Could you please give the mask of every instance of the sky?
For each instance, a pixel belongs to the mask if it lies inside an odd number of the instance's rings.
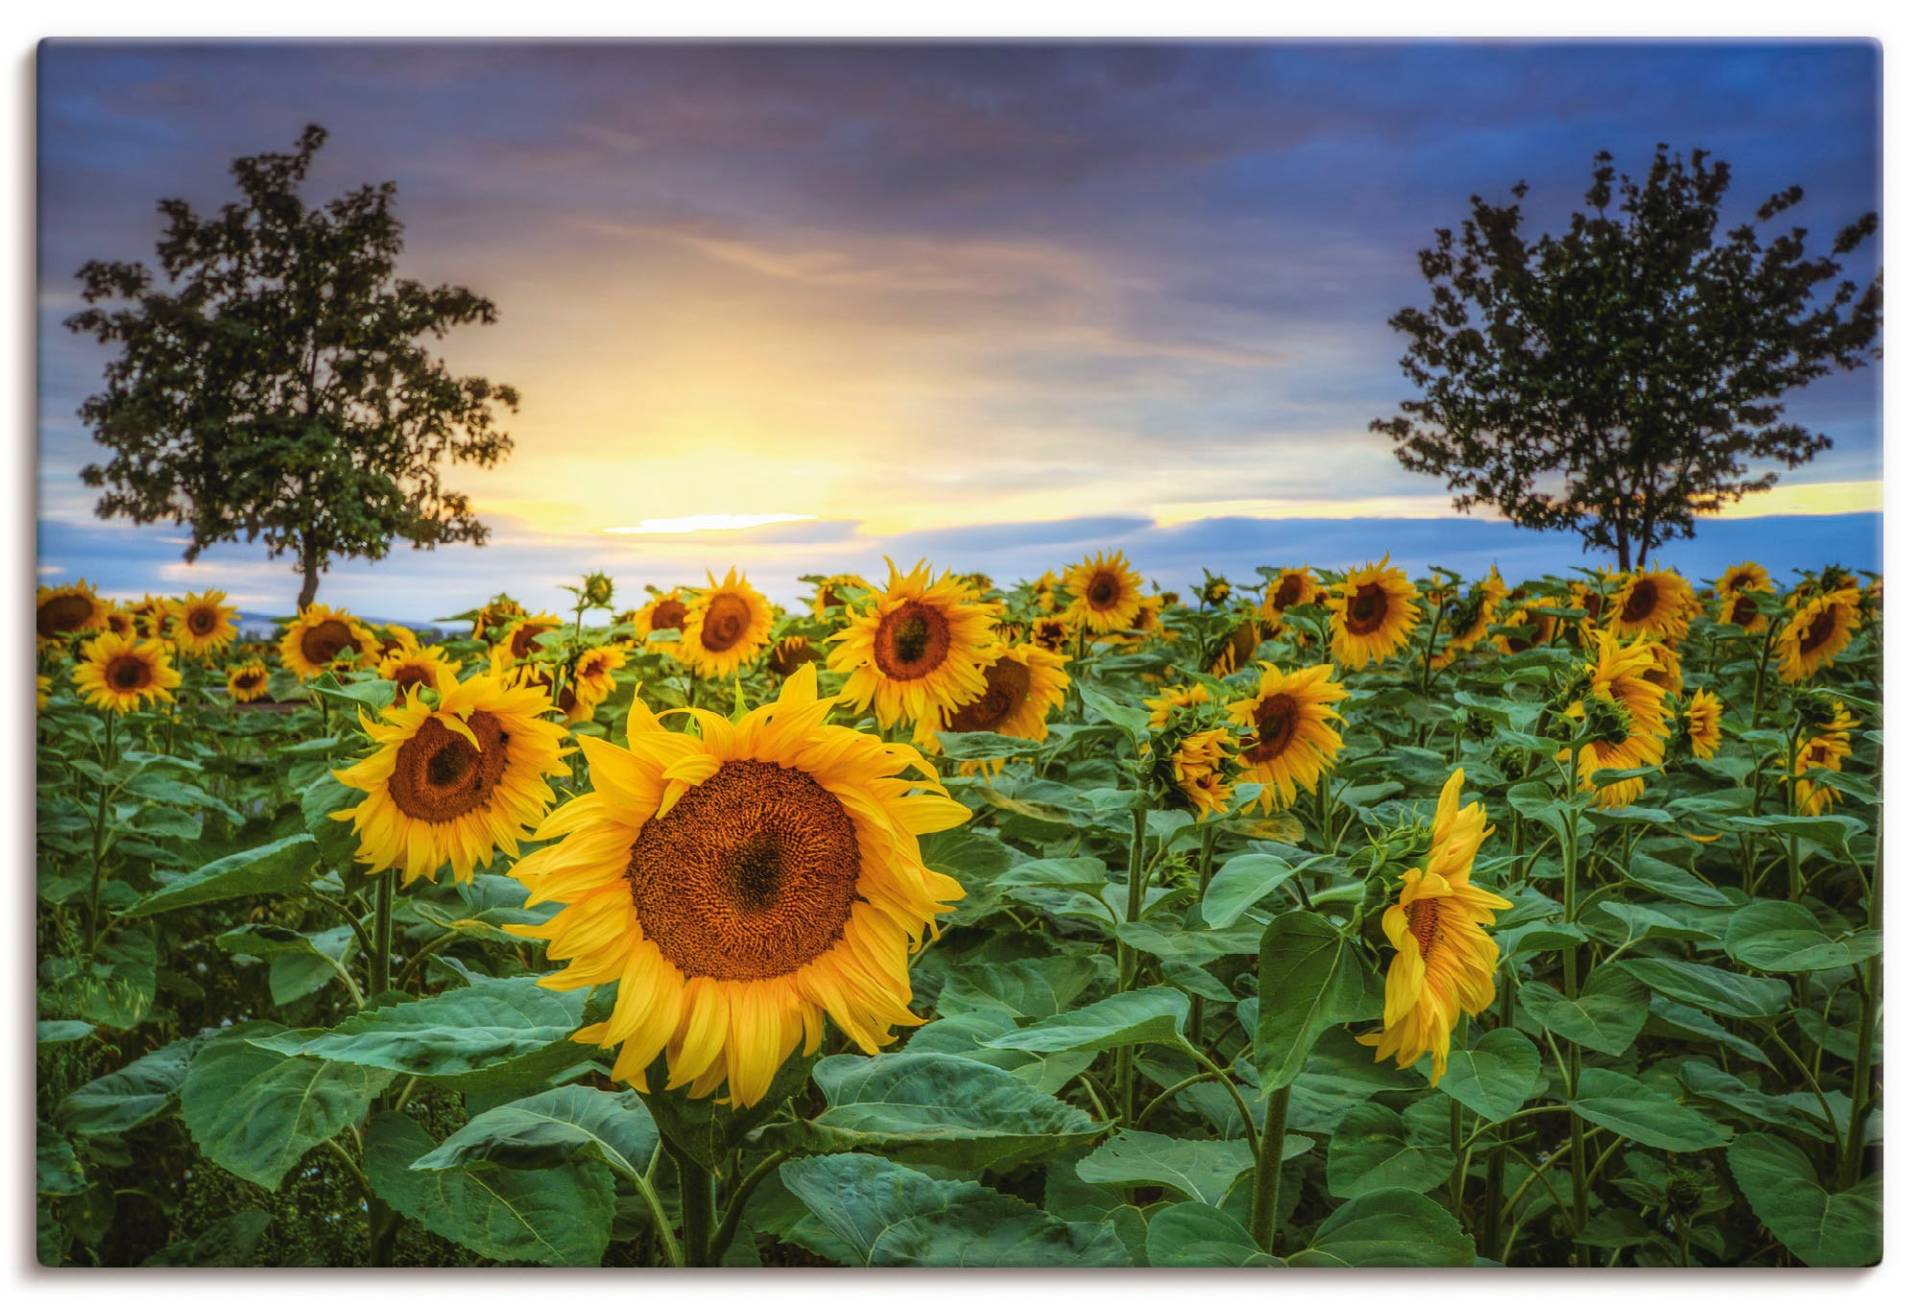
[[[1580,564],[1579,541],[1452,514],[1443,483],[1404,470],[1368,424],[1411,396],[1389,315],[1426,299],[1415,253],[1469,204],[1526,180],[1536,230],[1563,228],[1600,148],[1639,171],[1658,142],[1710,148],[1735,169],[1727,213],[1745,217],[1773,190],[1800,183],[1813,248],[1880,200],[1880,57],[1874,45],[1428,43],[1246,45],[46,44],[39,55],[39,566],[43,584],[88,577],[114,596],[219,586],[250,610],[290,611],[298,577],[255,545],[220,545],[187,566],[180,527],[99,521],[77,471],[100,453],[75,415],[109,354],[60,324],[79,306],[74,273],[87,258],[151,259],[163,195],[210,210],[229,198],[232,157],[289,147],[308,121],[331,132],[308,186],[315,201],[368,181],[394,180],[407,233],[404,275],[465,285],[496,302],[498,325],[458,329],[441,346],[451,369],[516,386],[515,451],[499,469],[450,471],[494,533],[490,543],[336,564],[319,595],[372,615],[421,619],[467,608],[503,588],[538,606],[561,606],[560,583],[605,568],[627,596],[736,565],[778,599],[806,572],[884,572],[883,555],[1013,579],[1116,545],[1164,585],[1193,583],[1203,564],[1251,581],[1255,565],[1347,565],[1377,557],[1523,575]],[[1881,368],[1873,364],[1795,394],[1788,411],[1836,446],[1661,558],[1701,575],[1749,555],[1781,572],[1830,560],[1878,568]],[[1880,264],[1877,238],[1848,261],[1860,281]]]

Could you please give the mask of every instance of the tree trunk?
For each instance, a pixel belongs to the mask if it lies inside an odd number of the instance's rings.
[[[319,558],[317,549],[312,540],[303,542],[301,553],[300,572],[302,576],[302,584],[297,605],[298,611],[303,612],[310,606],[316,596],[319,580]]]

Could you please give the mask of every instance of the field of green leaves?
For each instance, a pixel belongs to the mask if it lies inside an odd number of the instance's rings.
[[[38,1248],[46,1265],[865,1265],[1157,1267],[1864,1265],[1881,1257],[1881,638],[1879,581],[1835,570],[1776,577],[1750,565],[1695,583],[1664,570],[1508,580],[1301,567],[1159,593],[1114,553],[1017,585],[980,576],[807,577],[817,596],[782,611],[733,573],[623,609],[596,574],[563,616],[496,599],[437,642],[316,605],[267,644],[240,640],[218,593],[118,607],[81,585],[40,592],[38,749]]]

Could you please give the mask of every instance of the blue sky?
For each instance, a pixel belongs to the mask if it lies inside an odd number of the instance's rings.
[[[97,383],[105,353],[59,326],[76,305],[72,272],[89,257],[151,258],[161,195],[217,206],[233,155],[287,147],[308,120],[333,132],[311,187],[316,198],[369,179],[398,182],[410,275],[467,284],[498,302],[501,324],[448,338],[449,362],[522,389],[515,455],[498,471],[457,473],[496,530],[494,544],[340,565],[320,594],[381,615],[428,616],[506,588],[548,606],[567,577],[600,565],[631,590],[738,563],[777,596],[803,571],[875,568],[881,554],[1018,576],[1117,543],[1165,583],[1186,582],[1203,562],[1250,579],[1255,564],[1347,564],[1392,548],[1398,560],[1523,573],[1579,561],[1577,545],[1483,521],[1447,519],[1442,486],[1402,470],[1366,424],[1408,396],[1388,315],[1424,297],[1413,254],[1475,194],[1530,183],[1529,211],[1556,228],[1580,199],[1591,153],[1604,147],[1637,170],[1658,141],[1709,147],[1735,166],[1731,214],[1794,182],[1815,244],[1880,200],[1879,51],[1870,45],[1336,44],[1156,46],[48,45],[40,55],[40,565],[48,582],[85,574],[113,594],[221,586],[257,610],[286,610],[297,585],[285,563],[238,544],[182,566],[178,529],[98,522],[76,472],[94,453],[72,412]],[[1878,508],[1880,368],[1818,382],[1790,410],[1836,445],[1751,512]],[[1700,573],[1751,552],[1781,571],[1817,559],[1877,564],[1877,514],[1714,521],[1664,559]],[[753,529],[610,533],[666,518],[805,516]],[[1882,256],[1875,240],[1852,260],[1863,280]]]

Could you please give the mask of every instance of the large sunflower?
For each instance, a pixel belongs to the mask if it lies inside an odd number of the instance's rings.
[[[682,636],[675,648],[679,658],[702,678],[722,678],[749,665],[769,642],[774,616],[767,599],[730,568],[724,580],[715,582],[710,572],[708,587],[695,593],[688,604]]]
[[[99,597],[90,582],[84,581],[52,588],[42,586],[37,590],[36,611],[36,635],[38,641],[55,641],[65,635],[98,631],[107,628],[109,605]]]
[[[1095,635],[1128,631],[1135,625],[1144,599],[1141,578],[1132,568],[1122,552],[1116,550],[1087,557],[1066,571],[1063,587],[1069,603],[1064,614],[1069,621],[1082,626]]]
[[[1374,1047],[1376,1063],[1392,1056],[1399,1068],[1410,1068],[1422,1054],[1431,1054],[1430,1082],[1436,1083],[1446,1074],[1451,1034],[1462,1013],[1475,1016],[1492,1002],[1499,947],[1487,931],[1497,911],[1510,908],[1512,903],[1471,883],[1476,850],[1490,834],[1482,804],[1458,807],[1465,771],[1456,768],[1437,799],[1429,850],[1424,867],[1405,871],[1400,899],[1385,911],[1381,928],[1396,952],[1387,973],[1382,1032],[1359,1036],[1360,1043]]]
[[[355,664],[370,664],[378,647],[375,638],[349,612],[314,603],[288,624],[278,643],[281,662],[302,681],[315,677],[327,669],[341,653],[351,651],[355,653]]]
[[[1332,614],[1332,651],[1344,666],[1357,669],[1372,661],[1390,658],[1406,643],[1421,618],[1416,589],[1401,569],[1389,566],[1385,556],[1380,562],[1349,571],[1337,586],[1330,602]]]
[[[265,663],[257,657],[228,667],[225,672],[228,695],[234,702],[243,703],[255,701],[265,697],[269,690],[269,674]]]
[[[1799,605],[1780,634],[1778,652],[1781,679],[1788,684],[1806,679],[1845,649],[1860,621],[1859,592],[1856,588],[1844,588],[1809,597]]]
[[[1252,697],[1228,705],[1228,717],[1253,736],[1238,756],[1246,775],[1263,785],[1260,800],[1263,811],[1293,805],[1297,789],[1314,790],[1344,743],[1336,727],[1342,720],[1333,705],[1347,697],[1347,690],[1330,679],[1334,668],[1326,663],[1284,673],[1271,663],[1261,662],[1262,674]]]
[[[985,691],[978,697],[946,713],[941,728],[948,732],[992,732],[1010,737],[1034,740],[1047,739],[1047,714],[1064,703],[1070,679],[1065,669],[1066,658],[1030,644],[1001,647],[984,669]]]
[[[225,592],[209,590],[199,594],[188,593],[182,599],[168,602],[168,632],[182,652],[195,657],[204,657],[225,647],[237,637],[237,628],[233,622],[237,607],[225,604]]]
[[[1661,764],[1670,732],[1666,691],[1656,680],[1658,669],[1652,644],[1642,641],[1624,646],[1604,631],[1597,631],[1588,669],[1590,696],[1618,710],[1618,718],[1602,722],[1609,732],[1583,746],[1576,763],[1583,788],[1593,791],[1592,774],[1603,769],[1626,770]],[[1629,805],[1645,788],[1644,777],[1613,782],[1597,792],[1596,803],[1604,808]],[[1573,703],[1567,714],[1575,722],[1586,721],[1585,701]]]
[[[455,682],[450,675],[440,680],[438,706],[430,706],[419,693],[408,694],[375,720],[361,719],[377,749],[356,764],[334,773],[339,782],[368,794],[357,806],[335,812],[333,818],[351,822],[360,842],[355,857],[375,872],[400,868],[404,886],[450,865],[455,879],[465,883],[498,849],[514,855],[555,799],[545,777],[568,772],[561,755],[565,729],[541,716],[551,706],[545,691],[526,685],[509,686],[491,672]]]
[[[172,690],[181,684],[181,675],[173,668],[169,644],[159,639],[132,640],[113,633],[103,633],[89,640],[72,672],[72,681],[84,702],[101,709],[123,713],[152,704],[173,701]]]
[[[891,727],[903,719],[921,723],[955,711],[988,692],[983,669],[993,656],[992,615],[985,606],[969,600],[965,583],[948,573],[935,582],[924,560],[903,576],[889,559],[887,587],[852,616],[847,626],[832,635],[827,667],[849,674],[841,696],[857,711],[871,707],[881,727]]]
[[[1722,741],[1722,726],[1723,704],[1716,694],[1703,689],[1696,691],[1686,710],[1687,734],[1692,755],[1697,759],[1711,759],[1718,751]]]
[[[1627,577],[1613,595],[1610,616],[1611,632],[1617,637],[1649,636],[1660,639],[1676,638],[1684,634],[1698,606],[1690,585],[1674,569],[1656,569],[1637,571]]]
[[[442,677],[455,677],[455,667],[447,661],[444,649],[437,646],[418,646],[411,649],[399,648],[386,655],[377,666],[377,674],[394,683],[396,694],[403,696],[411,690],[422,688],[439,688]]]
[[[729,1103],[741,1109],[761,1100],[778,1068],[796,1048],[816,1049],[828,1014],[853,1043],[870,1055],[893,1040],[892,1027],[922,1022],[911,1011],[908,958],[963,891],[957,882],[923,866],[916,836],[964,824],[968,811],[948,798],[917,750],[824,721],[835,703],[817,698],[816,671],[809,664],[787,679],[777,700],[732,723],[711,712],[691,710],[701,734],[669,732],[641,702],[629,711],[626,747],[582,737],[593,789],[552,813],[536,836],[562,839],[525,857],[511,873],[530,889],[529,904],[565,903],[552,920],[511,930],[548,941],[548,958],[568,963],[541,983],[560,990],[618,982],[611,1018],[580,1030],[577,1040],[620,1049],[610,1075],[645,1091],[647,1067],[665,1052],[667,1087],[705,1098],[726,1084]]]
[[[1269,636],[1280,633],[1286,627],[1283,618],[1288,611],[1297,606],[1315,603],[1321,597],[1321,588],[1315,573],[1308,567],[1295,567],[1282,570],[1275,574],[1266,586],[1258,613]]]

